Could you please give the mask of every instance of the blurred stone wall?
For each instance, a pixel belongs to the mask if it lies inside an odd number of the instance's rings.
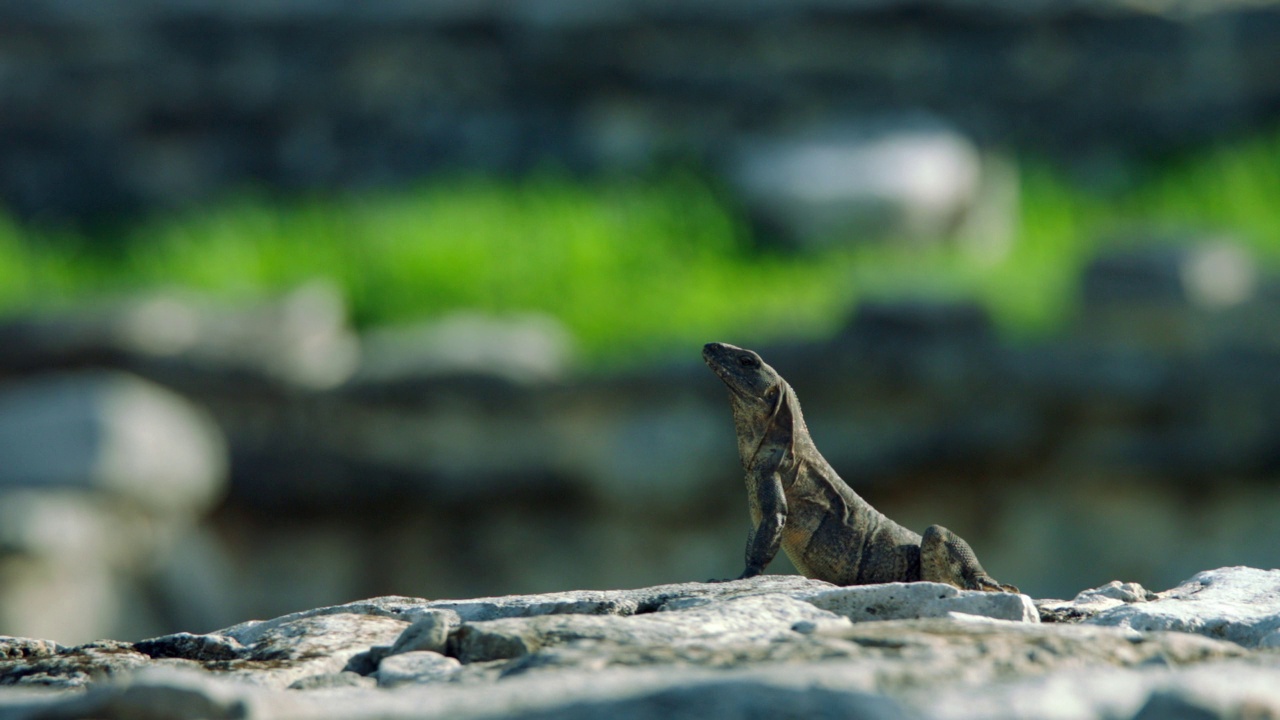
[[[134,600],[118,602],[129,635],[215,628],[223,618],[266,617],[301,608],[383,594],[459,597],[579,588],[617,588],[737,575],[749,521],[725,389],[689,347],[687,361],[627,373],[583,376],[565,369],[553,328],[545,320],[464,318],[356,338],[345,324],[337,297],[315,285],[267,306],[225,309],[182,297],[146,298],[78,313],[11,320],[0,326],[0,411],[18,397],[37,409],[51,371],[91,384],[99,367],[146,377],[164,408],[175,390],[213,417],[228,448],[230,475],[225,501],[208,507],[217,462],[175,456],[173,446],[204,423],[151,422],[129,449],[147,459],[143,479],[60,483],[57,498],[80,492],[69,505],[42,501],[40,515],[8,525],[0,555],[7,590],[77,573],[41,544],[56,528],[90,527],[65,556],[83,564],[83,547],[122,548],[94,568],[134,580]],[[1112,251],[1085,268],[1079,316],[1059,335],[1013,343],[1000,339],[979,307],[906,302],[862,305],[844,332],[828,343],[757,348],[796,388],[818,447],[847,481],[876,507],[916,531],[939,522],[967,537],[993,575],[1038,597],[1065,596],[1115,579],[1169,587],[1205,566],[1276,566],[1280,528],[1280,283],[1235,246],[1201,242]],[[40,442],[27,413],[0,419],[0,440],[57,447],[49,468],[86,455],[62,423]],[[149,512],[162,489],[195,499],[177,514]],[[0,465],[0,490],[31,495],[35,481]],[[190,596],[206,598],[202,616],[164,614],[165,607],[196,608]],[[125,532],[150,513],[152,526],[177,531]],[[126,418],[94,426],[140,427]],[[25,627],[0,627],[0,633],[31,634]],[[791,570],[781,556],[770,570]],[[148,626],[136,616],[151,607]]]
[[[628,168],[671,157],[725,167],[744,144],[888,114],[924,112],[943,117],[983,144],[1012,143],[1105,166],[1115,151],[1168,148],[1271,122],[1280,108],[1280,4],[1268,1],[1199,2],[1096,0],[1035,1],[767,0],[742,4],[715,0],[545,0],[346,3],[320,0],[120,0],[109,5],[75,0],[8,0],[0,8],[0,200],[26,216],[78,217],[187,202],[248,185],[297,190],[391,185],[450,169],[521,170],[549,159],[576,169]]]

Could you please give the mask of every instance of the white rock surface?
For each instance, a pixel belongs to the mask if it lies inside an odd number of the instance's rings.
[[[951,612],[1007,620],[1038,623],[1040,618],[1033,601],[1027,596],[1018,594],[964,591],[942,583],[916,582],[844,587],[824,591],[808,598],[809,602],[821,608],[846,617],[855,622],[912,618],[926,618],[945,617]]]
[[[378,687],[392,687],[408,684],[440,681],[447,679],[459,670],[461,666],[460,660],[430,651],[412,651],[391,656],[382,660],[375,674]]]
[[[1160,630],[1190,632],[1232,641],[1247,647],[1275,646],[1280,628],[1280,570],[1264,570],[1245,567],[1232,567],[1202,572],[1174,588],[1159,594],[1150,602],[1128,603],[1100,612],[1085,621],[1092,624],[1118,626],[1145,632]]]
[[[489,718],[749,718],[772,717],[978,720],[988,718],[1115,720],[1165,718],[1228,719],[1280,716],[1280,654],[1201,634],[1094,623],[1035,622],[1029,597],[967,592],[927,583],[841,588],[796,577],[765,576],[741,581],[442,602],[400,597],[378,598],[244,624],[206,635],[181,633],[134,644],[108,641],[72,648],[34,639],[0,638],[0,720],[43,718],[419,718],[461,720]],[[1280,611],[1273,589],[1276,571],[1229,568],[1205,573],[1149,602],[1142,588],[1115,583],[1076,596],[1080,604],[1119,603],[1094,617],[1173,603],[1183,626],[1198,611],[1199,629],[1223,627],[1235,638],[1248,626],[1267,638],[1265,619]],[[445,653],[415,648],[441,644]]]

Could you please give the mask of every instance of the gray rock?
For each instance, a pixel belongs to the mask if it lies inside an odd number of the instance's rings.
[[[438,653],[444,652],[449,635],[455,624],[455,616],[445,611],[429,612],[404,630],[389,650],[389,655],[418,651],[430,651]]]
[[[307,617],[276,625],[258,634],[249,646],[245,661],[229,665],[229,674],[253,683],[283,688],[305,677],[343,671],[374,645],[392,643],[403,631],[408,623],[392,618],[350,613],[339,613]],[[357,663],[356,669],[365,669]]]
[[[24,368],[82,363],[85,357],[101,362],[102,357],[122,366],[154,369],[158,367],[208,383],[239,376],[275,382],[294,389],[319,390],[333,387],[350,378],[359,361],[359,343],[347,324],[345,300],[334,284],[314,280],[274,299],[236,307],[188,294],[166,292],[71,311],[0,323],[0,367]]]
[[[151,658],[134,650],[130,644],[117,641],[101,641],[69,648],[60,648],[54,653],[49,653],[47,646],[39,645],[45,641],[27,641],[17,640],[16,644],[20,648],[24,646],[39,654],[28,656],[16,654],[0,659],[0,686],[36,686],[52,688],[81,688],[103,678],[121,677],[151,665]],[[10,647],[14,646],[15,640],[8,640]]]
[[[1089,263],[1083,271],[1081,299],[1086,308],[1091,309],[1120,304],[1173,307],[1179,305],[1188,307],[1219,308],[1237,304],[1252,298],[1258,283],[1256,261],[1242,246],[1221,239],[1190,236],[1183,238],[1159,238],[1160,242],[1148,241],[1135,248],[1105,253]]]
[[[1147,590],[1137,583],[1113,581],[1100,587],[1080,592],[1074,599],[1068,601],[1049,599],[1034,601],[1042,620],[1048,622],[1077,622],[1090,618],[1100,612],[1129,603],[1144,602],[1155,599],[1157,595]]]
[[[1026,595],[961,590],[946,584],[921,582],[846,587],[825,591],[806,598],[810,603],[856,622],[913,618],[945,617],[951,612],[1015,621],[1039,623],[1040,617],[1031,599]]]
[[[928,716],[944,720],[979,720],[983,718],[1018,718],[1022,720],[1094,720],[1141,717],[1178,719],[1272,717],[1276,707],[1276,665],[1260,667],[1255,663],[1239,660],[1223,660],[1186,667],[1155,665],[1103,669],[1083,667],[1045,676],[1031,676],[981,687],[954,686],[914,693],[903,702]]]
[[[542,382],[561,379],[572,358],[572,344],[569,332],[551,316],[531,314],[503,318],[474,313],[458,313],[438,320],[409,327],[376,329],[363,337],[362,362],[353,380],[357,383],[401,383],[448,375],[492,375],[520,383]]]
[[[216,680],[205,673],[188,669],[152,667],[110,682],[98,684],[82,695],[73,695],[58,703],[42,703],[29,708],[30,714],[18,712],[13,717],[39,717],[54,720],[92,717],[110,720],[124,720],[128,718],[164,718],[168,720],[236,720],[252,717],[262,717],[251,708],[250,698],[254,695],[241,685]]]
[[[105,492],[160,515],[192,516],[204,512],[222,493],[226,479],[227,451],[221,432],[205,412],[169,390],[122,372],[93,371],[45,376],[0,388],[0,487],[20,487],[47,490],[71,488]]]
[[[924,582],[914,592],[892,585],[842,589],[800,578],[766,576],[743,581],[488,599],[469,607],[453,600],[448,610],[411,598],[380,598],[243,625],[206,636],[176,634],[138,643],[98,643],[76,648],[17,638],[0,638],[0,720],[88,717],[443,718],[467,720],[496,717],[745,717],[782,716],[904,718],[1119,718],[1167,713],[1174,717],[1240,717],[1278,707],[1274,681],[1280,656],[1195,634],[1073,623],[1012,622],[947,609],[941,617],[856,623],[813,604],[865,610],[869,601],[903,607],[877,610],[874,616],[938,612],[940,601],[1002,594],[947,592]],[[375,670],[370,651],[432,639],[456,619],[458,608],[474,614],[527,613],[461,623],[448,644],[452,656],[414,649],[381,658]],[[1133,600],[1136,607],[1155,605],[1139,587],[1115,583],[1081,594],[1082,603]],[[1251,603],[1252,594],[1238,593],[1218,605]],[[1239,568],[1201,574],[1239,577]]]
[[[5,636],[0,636],[0,659],[27,659],[51,656],[65,649],[56,643],[46,640]]]
[[[439,609],[433,607],[430,601],[400,596],[386,596],[288,614],[267,621],[257,620],[247,621],[219,631],[217,634],[232,638],[247,645],[256,643],[269,634],[300,620],[336,615],[362,615],[399,620],[407,626],[426,616],[438,613]]]
[[[375,678],[362,675],[352,671],[344,671],[336,673],[329,673],[309,676],[293,682],[287,688],[291,690],[311,690],[341,688],[368,688],[377,687],[378,683]]]
[[[61,643],[74,645],[107,636],[120,628],[119,619],[126,607],[136,613],[139,608],[126,606],[124,582],[145,567],[147,556],[155,550],[154,526],[146,513],[134,512],[93,492],[22,490],[0,491],[0,632],[29,634],[53,638]]]
[[[1246,647],[1273,646],[1275,634],[1280,630],[1280,570],[1265,570],[1243,567],[1229,567],[1199,573],[1173,589],[1157,594],[1156,599],[1146,602],[1124,604],[1098,613],[1084,622],[1092,624],[1125,627],[1141,631],[1166,630],[1196,633],[1237,643]]]
[[[670,645],[688,641],[698,641],[729,634],[740,642],[769,640],[789,634],[796,623],[834,620],[835,616],[803,601],[778,594],[748,596],[707,603],[688,608],[623,617],[567,614],[528,618],[511,618],[462,624],[451,640],[450,653],[465,663],[522,657],[546,647],[582,640],[608,641],[628,645]]]
[[[879,128],[869,127],[827,131],[749,143],[742,150],[730,177],[752,208],[793,241],[805,247],[850,238],[860,241],[870,237],[900,240],[938,239],[950,236],[978,196],[982,181],[982,158],[972,143],[956,131],[937,122],[901,122]]]
[[[366,657],[372,647],[392,644],[410,624],[406,621],[375,614],[343,612],[310,615],[260,623],[250,632],[233,635],[226,631],[205,635],[182,633],[129,644],[119,643],[109,646],[93,644],[61,652],[25,669],[0,661],[0,685],[12,678],[27,684],[80,685],[96,674],[110,675],[156,663],[208,669],[251,684],[285,688],[305,679],[355,669],[371,672],[374,666]]]
[[[793,575],[763,575],[750,579],[719,583],[683,583],[628,590],[602,591],[583,591],[461,600],[442,600],[425,603],[426,608],[454,611],[462,621],[471,622],[504,618],[559,614],[629,615],[653,611],[667,607],[684,606],[757,595],[778,593],[801,599],[835,586],[824,582]]]
[[[461,668],[460,660],[430,651],[410,651],[387,657],[381,661],[375,674],[377,687],[394,687],[407,684],[433,682],[447,679]]]
[[[179,658],[200,661],[211,661],[232,660],[248,656],[250,650],[233,638],[217,635],[197,635],[184,632],[141,641],[134,643],[134,649],[155,659],[166,658]]]

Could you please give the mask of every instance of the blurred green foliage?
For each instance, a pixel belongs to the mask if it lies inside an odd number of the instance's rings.
[[[862,296],[978,297],[1012,332],[1033,332],[1050,326],[1070,311],[1078,271],[1109,234],[1128,227],[1222,230],[1253,248],[1267,261],[1280,257],[1280,135],[1274,132],[1151,166],[1128,189],[1098,193],[1040,161],[1023,161],[1016,237],[1008,254],[994,260],[948,245],[838,243],[818,254],[789,253],[753,242],[744,219],[726,197],[695,174],[675,172],[655,178],[584,182],[545,172],[518,182],[466,177],[396,192],[280,202],[245,196],[202,210],[151,218],[102,237],[28,228],[0,217],[0,309],[10,312],[70,304],[145,288],[181,286],[232,298],[256,297],[287,289],[318,276],[331,279],[346,291],[358,326],[411,321],[464,307],[499,313],[534,310],[557,316],[574,332],[588,361],[611,363],[651,357],[714,339],[752,343],[783,337],[819,337],[836,330]]]

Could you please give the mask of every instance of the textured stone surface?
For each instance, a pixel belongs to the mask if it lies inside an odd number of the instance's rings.
[[[855,622],[909,618],[945,617],[951,612],[1013,621],[1040,622],[1040,617],[1030,598],[1021,594],[963,591],[946,584],[922,582],[908,583],[890,583],[879,585],[843,587],[822,592],[808,598],[808,601],[821,608],[846,617]]]
[[[951,611],[940,618],[925,596],[937,599],[938,589],[928,583],[914,596],[897,585],[857,588],[874,593],[882,610],[870,617],[905,617],[854,622],[817,607],[832,600],[832,587],[811,580],[762,577],[729,583],[673,585],[638,589],[485,599],[474,607],[518,609],[525,614],[459,621],[431,601],[391,596],[320,609],[203,635],[181,633],[134,644],[106,641],[69,649],[39,640],[0,637],[0,720],[46,718],[477,718],[698,717],[939,718],[943,719],[1028,718],[1096,720],[1269,717],[1280,709],[1280,655],[1195,633],[1082,623],[1008,621]],[[1280,600],[1269,593],[1275,571],[1227,568],[1197,575],[1198,592],[1187,584],[1145,600],[1149,594],[1132,584],[1112,583],[1076,596],[1082,605],[1097,606],[1102,598],[1123,604],[1097,614],[1180,601],[1185,615],[1194,607],[1204,627],[1215,627],[1227,617],[1280,611]],[[417,649],[372,659],[372,650],[388,651],[396,639],[432,637],[443,627],[451,628],[445,654]],[[957,592],[949,601],[990,594]]]
[[[461,665],[458,659],[436,652],[426,651],[410,651],[382,659],[374,676],[379,687],[393,687],[406,684],[430,682],[446,680],[460,669]]]
[[[1202,572],[1175,588],[1158,594],[1151,601],[1127,603],[1098,613],[1086,621],[1093,624],[1123,627],[1143,631],[1168,630],[1195,633],[1231,641],[1247,647],[1280,647],[1280,570],[1264,570],[1242,567],[1234,567]]]
[[[1135,582],[1123,583],[1119,581],[1113,581],[1105,585],[1080,592],[1076,597],[1068,601],[1048,599],[1034,601],[1042,620],[1049,622],[1076,622],[1088,619],[1099,613],[1128,603],[1143,602],[1156,599],[1156,595]]]

